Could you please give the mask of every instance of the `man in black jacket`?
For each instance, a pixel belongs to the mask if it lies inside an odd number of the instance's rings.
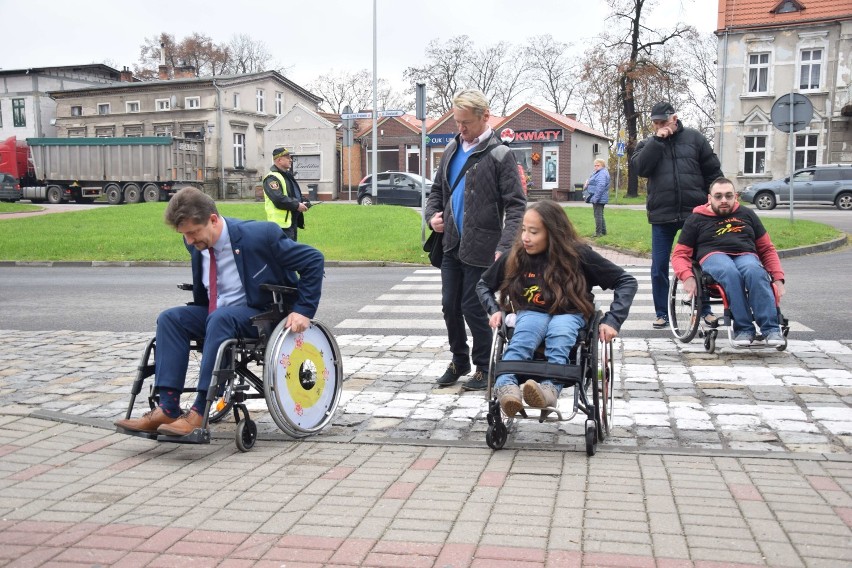
[[[650,114],[655,133],[639,143],[631,156],[631,165],[640,176],[648,178],[646,207],[649,222],[652,227],[652,258],[651,271],[652,293],[656,315],[653,326],[656,330],[668,326],[669,261],[675,237],[694,208],[707,202],[709,185],[716,179],[723,176],[718,159],[706,138],[697,130],[683,126],[670,103],[664,101],[654,105]],[[709,303],[705,303],[701,311],[706,323],[713,325],[717,319],[710,311]]]
[[[462,387],[466,390],[484,390],[487,386],[487,374],[490,354],[491,334],[487,316],[474,290],[482,274],[500,254],[509,250],[525,212],[526,200],[520,181],[514,156],[488,124],[490,116],[489,103],[483,93],[473,90],[464,90],[453,99],[453,114],[460,133],[447,145],[423,215],[433,230],[443,234],[444,255],[441,266],[442,288],[442,308],[447,329],[452,360],[443,376],[436,383],[441,386],[449,386],[471,371],[471,360],[477,370],[472,378]],[[468,346],[465,322],[470,329],[472,336],[472,350]]]

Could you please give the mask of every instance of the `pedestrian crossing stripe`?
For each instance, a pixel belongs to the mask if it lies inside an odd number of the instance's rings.
[[[380,295],[374,299],[375,303],[366,305],[357,310],[366,317],[345,319],[334,327],[341,329],[388,330],[410,329],[425,330],[446,330],[441,308],[441,276],[439,270],[431,268],[414,269],[412,274],[403,278],[401,283],[392,286],[389,292]],[[661,330],[652,330],[651,320],[655,314],[650,281],[650,267],[644,266],[626,267],[626,270],[638,280],[640,293],[636,294],[630,310],[630,315],[622,327],[622,331],[649,332],[650,335],[658,335]],[[596,304],[605,311],[613,299],[613,292],[609,290],[605,291],[595,287],[593,291]],[[794,332],[813,332],[812,329],[798,322],[790,322],[790,330]],[[720,338],[726,335],[726,330],[720,328]],[[374,314],[392,317],[372,317]]]

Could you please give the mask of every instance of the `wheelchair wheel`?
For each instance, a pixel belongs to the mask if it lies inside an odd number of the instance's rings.
[[[257,438],[257,428],[255,422],[249,419],[243,419],[237,424],[235,440],[237,448],[242,452],[248,452],[254,445]]]
[[[220,395],[212,404],[210,410],[208,421],[214,424],[219,422],[228,415],[233,407],[233,403],[229,402],[226,403],[224,397]]]
[[[585,384],[591,386],[591,399],[594,406],[594,421],[596,428],[596,435],[598,440],[603,440],[605,436],[600,418],[602,409],[601,374],[602,370],[599,366],[600,360],[600,343],[596,337],[590,337],[588,359],[586,363],[586,373],[585,380],[589,382]],[[587,396],[589,390],[587,385]],[[595,331],[597,330],[597,326],[595,326]]]
[[[498,420],[497,422],[489,426],[486,432],[486,442],[489,447],[494,450],[502,449],[507,440],[508,430],[505,424]]]
[[[613,357],[614,351],[613,342],[604,343],[600,349],[600,365],[599,369],[600,383],[600,406],[597,406],[600,420],[599,437],[599,441],[603,442],[610,435],[612,426],[613,408],[614,395],[612,383],[614,379],[614,364]]]
[[[668,314],[670,328],[675,337],[684,343],[688,343],[695,337],[700,323],[701,301],[702,292],[699,285],[696,296],[690,297],[683,288],[683,284],[677,277],[672,276],[670,282]]]
[[[491,351],[489,362],[488,379],[488,386],[485,393],[486,400],[490,400],[492,398],[493,388],[497,377],[495,375],[496,364],[501,360],[503,351],[505,346],[505,338],[499,330],[494,330],[493,335]]]
[[[597,436],[597,428],[594,421],[588,419],[585,424],[585,438],[586,452],[588,456],[592,456],[596,454]]]
[[[338,405],[342,389],[343,377],[342,360],[339,348],[332,334],[324,324],[314,320],[306,331],[297,334],[291,333],[282,320],[273,331],[265,351],[263,376],[264,393],[271,416],[278,427],[291,437],[302,438],[320,431],[331,421]]]
[[[704,349],[710,354],[714,354],[716,345],[717,330],[713,329],[709,331],[705,337],[704,342]]]

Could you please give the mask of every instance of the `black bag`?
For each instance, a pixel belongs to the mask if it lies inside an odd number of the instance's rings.
[[[423,245],[424,252],[427,252],[431,263],[436,268],[440,268],[442,261],[444,252],[443,249],[443,233],[432,231],[432,232]]]
[[[592,194],[590,190],[586,189],[587,190],[584,190],[582,195],[584,202],[589,203],[590,203],[592,198]]]

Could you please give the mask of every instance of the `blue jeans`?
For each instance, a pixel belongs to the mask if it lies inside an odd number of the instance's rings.
[[[717,253],[705,258],[701,268],[721,285],[727,296],[733,320],[733,327],[735,335],[742,332],[753,333],[754,329],[753,321],[757,323],[762,334],[780,330],[775,299],[769,276],[757,257],[751,253],[733,256]]]
[[[469,357],[477,370],[488,371],[492,336],[488,321],[488,317],[475,292],[476,285],[486,269],[463,263],[457,256],[458,248],[444,254],[441,266],[442,294],[442,310],[448,334],[448,339],[453,362],[460,368],[466,368],[470,365]],[[465,322],[470,329],[472,336],[472,351],[468,346]]]
[[[682,228],[683,223],[667,223],[665,224],[652,224],[651,274],[652,294],[656,316],[658,318],[668,319],[669,281],[669,261],[677,232]],[[712,312],[708,297],[704,297],[702,304],[701,316],[705,316]]]
[[[532,311],[520,311],[517,315],[515,331],[502,357],[502,361],[532,361],[535,350],[545,340],[545,357],[550,363],[567,364],[571,350],[577,340],[578,333],[586,324],[584,317],[580,314],[562,314],[554,315]],[[518,385],[518,377],[512,373],[497,377],[495,388],[511,384]],[[541,384],[552,384],[556,389],[558,395],[563,386],[544,379]]]
[[[222,306],[209,315],[207,306],[197,306],[191,305],[171,308],[162,312],[157,319],[155,368],[156,386],[162,388],[173,388],[182,392],[185,383],[191,339],[204,339],[197,391],[206,391],[210,385],[217,352],[220,344],[229,339],[238,337],[255,339],[258,335],[257,330],[251,323],[250,318],[262,311],[245,306]]]

